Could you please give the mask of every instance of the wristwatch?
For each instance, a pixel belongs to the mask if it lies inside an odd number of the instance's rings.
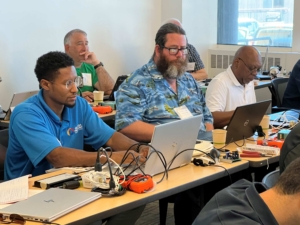
[[[94,66],[95,71],[99,66],[101,66],[103,67],[104,66],[102,62],[100,62],[100,63]]]

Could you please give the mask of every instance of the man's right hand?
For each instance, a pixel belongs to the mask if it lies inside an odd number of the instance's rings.
[[[92,92],[86,91],[87,92],[82,92],[82,97],[88,101],[89,102],[93,102],[94,99],[93,94]]]

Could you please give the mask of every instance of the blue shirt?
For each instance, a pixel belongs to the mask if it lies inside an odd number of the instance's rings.
[[[168,83],[157,69],[156,65],[152,59],[145,65],[131,74],[120,86],[117,92],[116,98],[117,110],[115,121],[115,127],[117,131],[131,124],[136,121],[142,121],[153,124],[158,124],[165,123],[180,119],[174,110],[174,108],[185,105],[193,115],[203,114],[203,120],[200,126],[200,131],[206,131],[205,123],[213,123],[212,115],[206,105],[205,100],[200,87],[190,73],[184,73],[181,77],[177,79],[177,93],[174,92]]]
[[[15,108],[11,116],[9,130],[9,142],[5,162],[5,180],[13,179],[24,175],[31,174],[34,176],[44,174],[46,170],[52,168],[52,165],[46,160],[46,156],[54,149],[61,146],[70,148],[83,149],[84,143],[91,145],[94,149],[98,149],[108,141],[115,131],[105,124],[97,115],[83,98],[77,97],[75,106],[73,108],[65,107],[62,114],[62,120],[53,112],[45,102],[43,98],[43,90],[41,90],[38,95],[33,96]]]

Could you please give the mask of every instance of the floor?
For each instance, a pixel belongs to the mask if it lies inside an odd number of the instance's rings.
[[[141,216],[135,224],[136,225],[158,225],[159,223],[159,206],[158,201],[156,201],[146,205],[146,207]],[[173,208],[174,204],[173,203],[169,203],[168,206],[168,210],[166,222],[166,225],[174,225],[174,221]]]

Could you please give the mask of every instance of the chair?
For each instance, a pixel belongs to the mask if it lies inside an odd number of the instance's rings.
[[[286,89],[289,78],[277,78],[271,81],[272,84],[271,87],[268,88],[270,89],[272,96],[272,113],[289,110],[287,108],[283,108],[282,105],[282,101],[284,93]]]
[[[280,175],[280,171],[278,170],[274,170],[276,171],[273,171],[264,176],[262,182],[264,184],[269,188],[273,187],[276,183]]]
[[[8,137],[9,139],[8,129],[4,129],[6,130],[0,130],[0,182],[4,180],[4,164],[6,153],[6,152],[8,145]]]

